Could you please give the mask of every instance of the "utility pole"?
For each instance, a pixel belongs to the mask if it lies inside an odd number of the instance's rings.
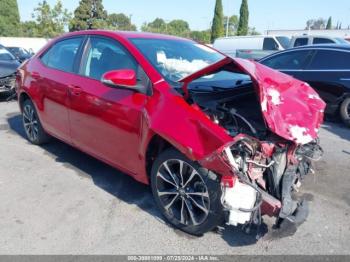
[[[227,15],[226,26],[226,37],[228,37],[229,29],[228,31],[229,27],[229,15]],[[227,11],[229,9],[228,6],[229,1],[228,3],[227,1]]]
[[[131,30],[132,20],[132,18],[133,14],[129,14],[130,26],[131,27],[127,30]]]
[[[228,37],[229,29],[229,15],[227,15],[226,28],[226,37]]]

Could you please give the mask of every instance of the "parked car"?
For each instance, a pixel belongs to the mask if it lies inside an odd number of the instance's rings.
[[[261,35],[256,36],[243,36],[225,37],[216,39],[213,44],[214,48],[232,57],[236,57],[256,60],[280,50],[283,50],[289,47],[289,43],[290,39],[284,36],[277,36],[267,35],[265,36]]]
[[[21,62],[25,61],[25,60],[30,58],[33,54],[34,53],[31,53],[24,48],[20,47],[5,47]]]
[[[289,48],[303,46],[307,45],[326,44],[350,44],[344,39],[339,37],[319,36],[308,35],[305,35],[301,36],[295,36],[291,39]]]
[[[15,84],[16,72],[17,69],[20,64],[18,60],[7,50],[4,46],[0,45],[0,93],[2,93],[6,95],[10,95],[14,93]]]
[[[326,45],[317,45],[307,46],[291,49],[277,53],[262,59],[259,62],[274,69],[278,70],[310,84],[327,104],[325,112],[329,115],[339,115],[346,125],[350,126],[350,45],[339,45],[330,44]]]
[[[123,171],[142,183],[150,184],[155,201],[161,212],[171,224],[190,234],[200,235],[224,222],[232,225],[243,224],[250,225],[261,223],[261,214],[279,217],[278,224],[282,221],[299,224],[305,220],[307,204],[291,199],[291,194],[310,169],[310,159],[318,157],[320,150],[317,139],[325,105],[312,88],[300,81],[254,62],[230,58],[204,45],[178,37],[146,33],[118,32],[91,30],[70,33],[54,40],[20,67],[17,78],[19,107],[22,113],[25,132],[29,141],[38,145],[46,142],[53,136]]]

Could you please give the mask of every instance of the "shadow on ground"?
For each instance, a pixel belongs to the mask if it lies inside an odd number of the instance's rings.
[[[334,122],[326,121],[322,127],[326,130],[336,135],[340,138],[350,141],[350,128],[345,126],[343,123],[339,122]],[[350,155],[350,152],[347,153]]]
[[[71,169],[75,170],[77,175],[91,179],[94,184],[119,199],[129,204],[134,204],[158,219],[164,221],[153,200],[152,194],[149,186],[141,184],[129,176],[94,158],[66,144],[54,139],[49,143],[40,147],[44,148],[47,155]],[[258,240],[256,237],[256,229],[249,234],[244,233],[240,227],[234,227],[230,226],[225,228],[221,234],[222,238],[231,246],[243,246],[255,244]],[[12,113],[7,115],[7,119],[9,127],[9,132],[16,134],[26,139],[22,123],[21,117],[19,113]],[[196,238],[174,228],[175,233],[181,237],[188,238]],[[261,237],[265,235],[267,231],[267,225],[263,224],[260,230]]]

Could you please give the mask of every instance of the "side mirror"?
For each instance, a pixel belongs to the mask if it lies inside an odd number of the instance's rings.
[[[136,89],[138,88],[137,83],[136,73],[134,70],[130,69],[121,69],[119,70],[114,70],[106,72],[102,77],[101,82],[107,85],[117,87],[122,87],[130,89]]]

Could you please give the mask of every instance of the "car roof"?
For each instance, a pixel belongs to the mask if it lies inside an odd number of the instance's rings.
[[[154,33],[145,32],[125,31],[100,30],[84,30],[80,31],[72,32],[64,34],[57,38],[62,38],[77,35],[89,35],[93,34],[106,35],[114,35],[127,39],[134,38],[138,38],[159,39],[165,39],[180,40],[184,40],[191,41],[188,39],[169,35]]]
[[[301,49],[320,49],[324,48],[337,49],[350,50],[350,44],[316,44],[314,45],[308,45],[296,47],[288,49],[288,50]]]

